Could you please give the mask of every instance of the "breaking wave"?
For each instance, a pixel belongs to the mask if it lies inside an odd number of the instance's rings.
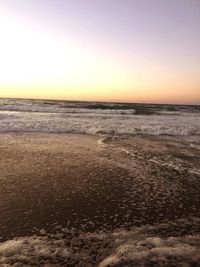
[[[57,101],[33,100],[7,99],[0,99],[0,132],[61,132],[70,133],[95,134],[136,135],[196,135],[200,135],[200,106],[161,105],[110,103],[83,102]]]

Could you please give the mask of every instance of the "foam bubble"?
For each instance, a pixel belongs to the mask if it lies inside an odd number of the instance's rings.
[[[45,233],[41,236],[33,235],[35,236],[20,237],[0,243],[0,265],[3,266],[43,266],[48,263],[51,266],[73,266],[76,264],[83,266],[115,267],[120,266],[149,266],[154,264],[157,266],[191,266],[200,263],[200,235],[193,233],[181,236],[176,232],[164,236],[160,233],[165,229],[165,234],[171,227],[171,223],[164,223],[153,226],[145,226],[138,228],[133,228],[129,231],[119,229],[108,233],[83,233],[78,236],[69,238],[61,237],[60,233],[52,235]],[[200,218],[190,221],[186,219],[173,222],[174,228],[184,227],[184,225],[190,226],[198,225]],[[65,232],[69,230],[60,228],[60,231]]]

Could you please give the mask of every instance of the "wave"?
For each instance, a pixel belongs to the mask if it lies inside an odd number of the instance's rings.
[[[30,100],[8,99],[0,99],[0,132],[61,132],[70,133],[93,134],[138,135],[200,135],[200,106],[195,106],[160,105],[135,104],[115,103],[80,102],[64,101]]]
[[[150,116],[140,115],[136,116],[120,115],[121,116],[109,114],[108,115],[96,114],[66,114],[48,113],[17,112],[13,113],[0,113],[0,132],[53,132],[91,134],[99,134],[134,135],[138,134],[145,135],[200,135],[200,118],[192,115],[184,116],[174,116],[162,115],[158,116],[154,115]]]
[[[150,104],[128,103],[116,103],[98,102],[76,101],[47,100],[27,99],[12,99],[0,98],[0,110],[14,111],[35,112],[73,113],[81,112],[82,113],[105,113],[116,114],[153,115],[167,114],[170,115],[181,115],[187,113],[200,115],[200,105],[181,105],[159,104]]]

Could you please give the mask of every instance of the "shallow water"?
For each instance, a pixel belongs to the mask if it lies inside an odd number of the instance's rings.
[[[179,138],[179,140],[168,137],[133,137],[129,138],[107,137],[100,141],[99,137],[63,134],[32,134],[13,133],[9,134],[1,134],[1,158],[0,163],[1,167],[0,222],[1,235],[0,255],[9,255],[1,259],[12,263],[12,254],[16,262],[18,253],[26,254],[27,262],[34,262],[38,264],[44,262],[56,262],[64,264],[67,259],[73,262],[75,256],[77,262],[81,262],[69,249],[69,245],[64,245],[73,242],[78,242],[79,249],[85,251],[87,258],[91,260],[90,255],[96,249],[96,263],[102,262],[105,258],[113,253],[113,241],[118,231],[121,243],[128,247],[137,246],[137,242],[150,242],[148,238],[161,238],[161,242],[171,243],[164,238],[169,237],[179,238],[173,241],[182,249],[189,242],[185,235],[191,234],[197,248],[199,243],[198,238],[199,230],[200,179],[198,165],[199,151]],[[135,236],[135,226],[142,230],[145,225],[154,225],[154,235],[147,233],[132,244],[132,236]],[[47,251],[45,255],[43,253],[37,254],[38,246]],[[193,260],[195,252],[188,247],[188,252]],[[121,263],[121,259],[116,249],[115,256]],[[123,254],[130,260],[126,248]],[[165,229],[159,227],[163,223],[168,225]],[[93,236],[92,241],[87,239],[88,234]],[[106,236],[104,240],[100,239],[103,232]],[[56,253],[50,257],[52,249]],[[123,231],[127,231],[125,240]],[[112,258],[108,258],[108,262],[112,262]],[[183,254],[178,254],[182,260]],[[104,261],[101,266],[107,266]],[[171,225],[171,221],[178,222]],[[22,259],[21,266],[25,263]],[[116,243],[116,248],[120,244]]]
[[[9,266],[27,266],[31,264],[35,266],[76,266],[140,266],[148,266],[154,264],[166,266],[186,264],[198,266],[200,259],[200,175],[199,160],[200,139],[199,112],[198,107],[186,106],[177,106],[83,103],[77,102],[25,100],[0,100],[0,132],[0,263]],[[65,134],[61,132],[72,132],[77,134]],[[136,132],[141,134],[132,136]]]
[[[16,134],[5,135],[1,134],[1,194],[0,198],[1,234],[4,238],[29,234],[36,229],[44,228],[51,230],[57,225],[76,228],[81,231],[113,230],[120,227],[128,228],[135,225],[140,226],[146,224],[158,223],[166,220],[177,219],[190,216],[199,216],[199,208],[200,198],[199,185],[198,150],[183,145],[177,149],[177,143],[172,141],[142,138],[107,138],[102,145],[98,143],[98,138],[89,139],[90,137],[68,135]],[[184,158],[186,152],[191,156]],[[171,147],[167,148],[170,143]]]

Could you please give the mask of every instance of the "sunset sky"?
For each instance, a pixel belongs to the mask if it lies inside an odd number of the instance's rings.
[[[185,103],[200,104],[200,0],[194,0],[0,0],[0,97],[14,97],[110,101],[141,102],[172,103]]]

